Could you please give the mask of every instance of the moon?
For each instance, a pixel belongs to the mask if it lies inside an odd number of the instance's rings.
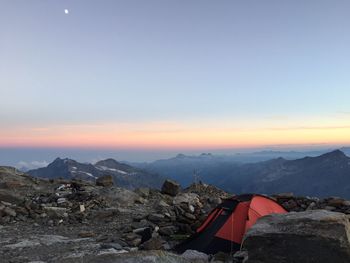
[[[67,9],[65,9],[64,12],[65,14],[69,14],[69,10]]]

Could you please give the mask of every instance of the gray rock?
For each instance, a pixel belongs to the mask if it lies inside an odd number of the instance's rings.
[[[105,175],[100,177],[96,180],[96,184],[97,186],[110,187],[114,185],[113,179],[112,175]]]
[[[177,183],[171,180],[166,180],[163,185],[162,188],[161,192],[164,194],[167,194],[171,196],[175,196],[179,193],[180,189],[180,185]]]
[[[185,217],[191,220],[196,220],[196,216],[194,216],[194,215],[189,213],[185,213]]]
[[[123,248],[119,243],[115,243],[115,242],[113,243],[104,243],[100,245],[101,249],[110,249],[112,248],[117,250],[121,250]]]
[[[343,263],[350,262],[350,226],[349,217],[345,214],[321,210],[311,210],[305,212],[282,214],[274,214],[260,218],[254,226],[249,230],[244,239],[243,243],[243,247],[248,250],[249,258],[247,262],[254,263],[261,263],[265,262],[274,263],[292,263],[296,262],[319,263]]]
[[[145,250],[158,250],[162,248],[163,246],[164,241],[158,236],[154,237],[153,237],[147,241],[142,244],[142,248]]]
[[[207,254],[194,250],[187,250],[180,256],[183,258],[190,260],[199,260],[208,261],[209,257]]]
[[[67,202],[66,198],[58,198],[57,200],[57,204],[61,204]]]
[[[150,189],[145,187],[141,187],[143,188],[137,188],[135,191],[137,194],[144,198],[148,198],[150,193]]]
[[[128,241],[127,243],[132,246],[136,247],[140,245],[142,240],[142,239],[138,237],[138,238],[133,239]]]
[[[169,236],[174,234],[176,230],[176,227],[174,226],[164,226],[166,227],[161,227],[159,230],[159,232],[160,234],[165,236]]]
[[[125,238],[126,242],[130,245],[135,247],[141,244],[141,237],[138,235],[134,233],[130,233],[125,236]]]
[[[169,207],[169,203],[168,205],[165,201],[161,200],[160,200],[158,204],[160,208],[161,207]]]
[[[151,214],[148,216],[148,220],[150,220],[152,222],[158,222],[163,221],[165,217],[163,216],[165,215],[159,214]]]

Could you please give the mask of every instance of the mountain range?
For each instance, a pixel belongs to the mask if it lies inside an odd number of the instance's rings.
[[[297,195],[320,196],[337,196],[350,198],[350,158],[338,149],[321,155],[290,160],[280,157],[265,161],[249,163],[238,162],[230,157],[213,155],[209,153],[205,153],[198,156],[188,156],[180,154],[173,158],[146,163],[132,165],[119,162],[113,159],[107,159],[94,164],[82,163],[69,159],[62,159],[58,158],[46,167],[28,171],[29,175],[46,178],[76,178],[93,181],[103,175],[112,175],[117,185],[131,189],[138,187],[148,187],[159,188],[164,180],[168,178],[178,181],[184,188],[196,181],[212,184],[229,192],[237,194],[250,192],[254,193],[271,194],[285,192],[292,192]]]
[[[199,156],[191,156],[179,155],[174,158],[159,161],[139,166],[147,171],[160,174],[165,177],[169,177],[180,182],[184,187],[197,180],[202,180],[203,182],[213,184],[227,191],[234,193],[245,193],[249,192],[269,194],[281,192],[292,192],[299,195],[320,196],[338,196],[350,198],[350,158],[345,155],[343,151],[337,150],[318,156],[306,157],[293,160],[288,160],[281,157],[266,161],[251,163],[244,163],[223,157],[214,156],[209,154],[203,154]]]
[[[35,177],[51,179],[55,178],[72,179],[74,178],[83,180],[94,181],[99,177],[106,175],[111,175],[116,185],[130,189],[133,189],[139,187],[152,187],[159,188],[165,179],[160,176],[131,166],[127,164],[121,163],[113,159],[108,159],[100,161],[94,164],[86,163],[81,163],[71,159],[65,158],[66,159],[57,158],[46,167],[27,171],[27,173]]]

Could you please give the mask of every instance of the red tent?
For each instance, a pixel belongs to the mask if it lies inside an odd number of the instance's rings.
[[[286,213],[287,211],[275,201],[266,196],[254,194],[247,194],[233,197],[225,200],[212,211],[211,212],[203,223],[197,230],[195,234],[175,249],[179,252],[182,252],[188,249],[198,250],[208,254],[214,254],[220,251],[230,253],[234,252],[240,249],[241,244],[243,237],[246,232],[260,217],[275,213]]]

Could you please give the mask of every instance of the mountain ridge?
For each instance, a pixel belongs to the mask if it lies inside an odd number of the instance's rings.
[[[94,181],[98,178],[104,175],[111,175],[115,183],[120,186],[130,189],[133,189],[139,187],[147,187],[151,186],[157,188],[159,188],[164,180],[165,179],[157,174],[150,173],[138,168],[133,167],[127,164],[121,163],[111,158],[99,161],[94,164],[88,163],[81,163],[68,158],[60,158],[58,157],[46,167],[30,170],[26,172],[35,177],[51,179],[59,178],[68,179],[78,179],[90,181]]]
[[[178,160],[168,160],[160,162],[154,162],[148,166],[142,167],[146,170],[154,172],[178,181],[185,186],[193,182],[196,178],[202,180],[206,183],[213,184],[229,192],[238,193],[252,192],[256,193],[269,194],[276,192],[293,192],[301,195],[330,196],[337,196],[350,197],[350,158],[342,151],[338,149],[316,156],[309,156],[294,160],[290,160],[280,157],[265,161],[253,163],[242,163],[226,161],[219,161],[213,162],[207,161],[198,161],[186,162]]]

